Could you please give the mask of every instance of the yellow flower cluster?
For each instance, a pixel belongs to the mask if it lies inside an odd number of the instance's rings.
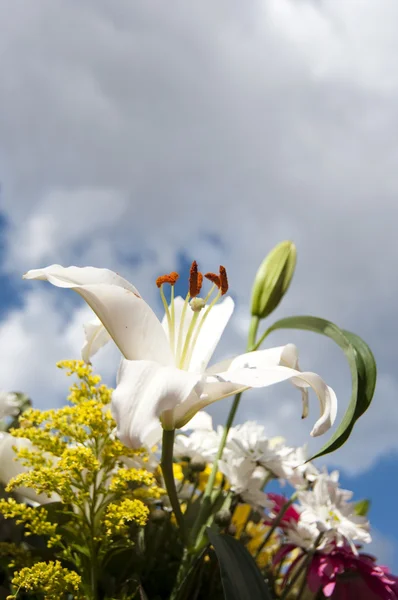
[[[57,527],[57,523],[52,523],[47,520],[47,511],[43,508],[38,507],[34,508],[18,502],[12,498],[0,499],[0,512],[7,519],[11,518],[15,520],[17,524],[25,524],[25,536],[36,535],[48,536],[50,540],[48,544],[50,546],[54,545],[59,540],[59,536],[56,533]]]
[[[102,384],[99,376],[92,374],[91,366],[81,361],[64,361],[57,366],[66,370],[68,375],[77,375],[79,381],[71,386],[69,398],[71,404],[61,408],[44,411],[29,409],[20,417],[20,427],[12,430],[12,435],[21,440],[14,448],[17,460],[26,468],[9,482],[6,489],[11,492],[21,487],[33,489],[37,494],[45,494],[54,501],[58,501],[57,514],[64,512],[64,520],[50,522],[48,509],[41,507],[33,508],[9,498],[0,501],[0,511],[4,516],[24,525],[26,535],[36,534],[47,538],[47,546],[55,548],[57,558],[73,563],[84,578],[94,561],[98,573],[101,564],[112,551],[133,545],[136,532],[131,526],[144,527],[150,514],[145,501],[160,498],[165,492],[159,487],[155,476],[144,468],[148,455],[142,450],[132,450],[125,447],[114,435],[115,425],[109,407],[111,390]],[[38,563],[15,574],[13,584],[25,590],[43,592],[46,598],[62,598],[68,592],[80,591],[80,575],[62,568],[58,562]],[[67,527],[62,525],[66,517]]]
[[[142,469],[121,467],[117,471],[112,478],[109,487],[110,491],[115,492],[123,492],[133,485],[136,489],[138,483],[139,484],[149,487],[155,486],[156,482],[154,476],[146,470]]]
[[[72,594],[75,600],[85,598],[80,593],[81,578],[78,574],[63,567],[59,561],[52,561],[48,562],[38,562],[32,566],[21,569],[13,578],[12,583],[16,590],[15,594],[8,596],[7,600],[12,600],[17,598],[19,590],[23,590],[27,592],[42,593],[46,600],[58,600],[68,597],[68,594]]]
[[[108,406],[111,396],[111,390],[100,383],[100,376],[92,374],[91,366],[81,361],[62,361],[57,367],[67,369],[67,375],[76,374],[80,380],[78,384],[72,384],[69,399],[73,404],[57,409],[43,411],[32,409],[26,411],[21,419],[20,428],[12,430],[13,436],[29,440],[32,444],[16,449],[17,457],[29,470],[20,474],[9,483],[7,490],[12,491],[21,486],[29,487],[50,497],[55,494],[65,503],[71,503],[79,496],[81,500],[87,500],[87,492],[95,481],[96,494],[105,494],[110,491],[118,493],[132,488],[131,483],[137,488],[144,486],[152,497],[159,497],[160,493],[153,475],[143,469],[125,468],[125,461],[130,458],[138,458],[143,462],[143,452],[127,449],[113,434],[115,424]]]
[[[104,523],[106,530],[106,534],[110,536],[115,535],[122,535],[128,532],[130,523],[134,523],[139,526],[144,526],[148,520],[149,510],[141,500],[127,498],[117,503],[110,503],[107,508]]]

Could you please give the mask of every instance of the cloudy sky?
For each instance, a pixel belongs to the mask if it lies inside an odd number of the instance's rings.
[[[116,270],[132,281],[161,314],[155,278],[173,269],[186,273],[187,265],[196,258],[205,272],[226,264],[237,309],[217,354],[222,357],[245,349],[251,283],[259,263],[272,246],[283,239],[293,239],[298,248],[299,263],[291,290],[274,317],[305,313],[324,317],[363,336],[376,354],[380,376],[373,406],[360,422],[346,446],[325,460],[328,465],[340,468],[343,481],[359,498],[371,496],[376,552],[398,570],[398,522],[394,522],[398,459],[398,408],[395,339],[398,328],[396,316],[398,246],[395,241],[398,212],[398,102],[397,35],[398,5],[395,0],[201,0],[165,2],[158,0],[3,0],[0,6],[0,387],[8,390],[23,389],[39,407],[57,406],[64,400],[67,384],[54,365],[58,359],[78,357],[82,341],[82,324],[91,314],[79,297],[41,282],[21,282],[23,271],[53,263],[103,266]],[[291,444],[306,443],[318,408],[314,400],[308,422],[300,421],[300,401],[288,384],[261,394],[249,393],[242,402],[238,421],[254,417],[265,424],[270,434],[284,435]],[[314,335],[285,332],[269,337],[272,345],[292,341],[300,347],[302,368],[319,372],[338,393],[341,416],[349,396],[349,371],[337,348]],[[100,353],[93,364],[112,384],[119,355],[111,346]],[[213,408],[213,414],[220,423],[229,408],[226,401]],[[318,439],[309,446],[315,451],[325,440]]]

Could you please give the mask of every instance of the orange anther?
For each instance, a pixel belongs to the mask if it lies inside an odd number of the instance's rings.
[[[203,281],[203,277],[202,273],[198,269],[197,261],[193,261],[190,269],[189,284],[189,293],[191,298],[195,297],[200,293]]]
[[[171,286],[175,285],[175,284],[179,277],[179,274],[176,272],[171,272],[170,274],[166,274],[161,276],[156,279],[156,284],[159,289],[163,284],[167,283],[171,285]]]
[[[224,266],[220,265],[219,272],[220,283],[220,287],[221,295],[225,295],[227,293],[228,289],[228,281],[227,274],[226,270]]]
[[[214,284],[219,288],[220,288],[220,276],[214,273],[210,272],[205,274],[205,278],[206,278]]]
[[[203,281],[203,276],[202,272],[198,272],[198,295],[200,292],[202,287]]]

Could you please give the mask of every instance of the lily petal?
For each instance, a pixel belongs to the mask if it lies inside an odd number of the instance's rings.
[[[166,337],[161,324],[152,310],[148,305],[139,295],[135,287],[117,274],[109,270],[90,267],[79,268],[74,266],[65,268],[59,265],[52,265],[46,268],[29,271],[24,275],[24,279],[35,279],[46,280],[56,286],[73,289],[83,297],[95,313],[117,345],[125,358],[132,360],[153,360],[164,365],[173,364],[173,357]]]
[[[116,273],[108,269],[102,269],[94,267],[78,267],[74,266],[66,267],[57,264],[53,264],[45,268],[31,270],[23,275],[23,279],[46,280],[58,287],[73,288],[80,285],[103,284],[114,285],[133,292],[138,296],[140,295],[137,289],[129,282]]]
[[[258,351],[248,352],[229,359],[226,359],[217,363],[206,369],[206,374],[212,374],[216,375],[222,372],[244,368],[264,368],[268,366],[280,366],[283,362],[287,366],[294,368],[292,361],[297,353],[296,347],[292,344]]]
[[[161,427],[160,420],[169,410],[172,414],[168,414],[168,426],[174,427],[173,409],[191,396],[196,396],[194,389],[201,377],[200,374],[189,373],[173,367],[163,367],[152,361],[134,361],[122,360],[119,370],[117,386],[113,393],[111,406],[112,412],[117,424],[117,434],[121,441],[128,447],[138,448],[144,446],[151,447],[158,442],[161,436]]]
[[[216,401],[218,392],[224,397],[233,393],[233,388],[228,388],[225,383],[235,384],[235,391],[244,387],[265,387],[282,381],[289,380],[302,391],[303,407],[303,418],[308,415],[308,388],[312,388],[315,392],[320,403],[321,417],[315,424],[311,432],[311,436],[318,436],[327,431],[334,423],[337,413],[337,399],[333,390],[315,373],[298,371],[298,352],[296,346],[289,344],[284,346],[243,354],[229,361],[224,361],[208,369],[207,374],[215,374],[215,379],[207,379],[203,392],[208,394],[208,402]],[[220,368],[224,369],[224,373],[215,371]],[[218,387],[216,381],[220,382]]]
[[[83,325],[86,339],[82,349],[82,359],[87,363],[89,363],[92,356],[96,354],[98,350],[108,343],[112,339],[111,337],[99,319],[95,317],[95,319]]]
[[[306,389],[310,387],[314,390],[320,403],[321,415],[320,419],[316,422],[311,433],[312,436],[317,436],[322,434],[329,429],[332,425],[336,416],[337,406],[337,400],[334,391],[324,383],[322,379],[314,373],[308,372],[301,372],[282,366],[274,366],[263,368],[244,368],[233,370],[232,369],[209,378],[204,386],[203,393],[207,395],[207,404],[216,401],[220,396],[224,397],[233,393],[233,388],[225,385],[226,382],[235,385],[235,391],[244,388],[255,388],[266,387],[283,381],[290,380],[298,387]]]
[[[189,363],[185,368],[191,372],[204,372],[229,321],[233,313],[234,307],[234,302],[231,297],[226,297],[223,301],[217,304],[206,314],[206,306],[201,310],[196,325],[195,330],[199,330]],[[184,320],[182,324],[182,331],[180,336],[180,330],[185,301],[180,295],[174,299],[175,329],[175,339],[179,337],[184,341],[187,335],[189,327],[195,314],[193,310],[189,306],[185,308]],[[169,329],[166,315],[162,321],[162,325],[169,340]]]
[[[202,309],[197,325],[200,329],[189,364],[189,371],[194,372],[204,372],[233,313],[234,309],[234,301],[228,295],[224,300],[213,307],[206,316],[206,308]]]

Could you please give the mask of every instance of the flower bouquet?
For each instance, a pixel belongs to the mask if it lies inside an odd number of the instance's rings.
[[[0,598],[116,600],[198,600],[208,598],[232,600],[311,600],[331,599],[398,600],[398,580],[363,549],[371,541],[367,501],[352,501],[352,493],[340,488],[338,473],[320,469],[311,461],[341,447],[372,400],[376,381],[376,368],[372,352],[361,338],[323,319],[310,316],[288,317],[263,328],[263,322],[276,309],[289,287],[296,265],[296,251],[292,242],[283,242],[273,249],[260,266],[253,285],[250,323],[246,353],[212,365],[210,360],[234,309],[225,268],[203,275],[193,261],[184,298],[175,295],[177,272],[160,276],[156,281],[166,314],[161,323],[135,287],[119,275],[105,269],[52,266],[27,272],[24,278],[46,280],[57,287],[73,289],[89,304],[97,318],[84,326],[86,338],[81,360],[65,361],[57,365],[74,378],[66,406],[41,412],[22,393],[1,395],[2,431],[0,441],[0,480],[3,485],[0,503]],[[308,415],[310,389],[319,400],[320,414],[311,431],[312,437],[327,433],[337,417],[337,395],[318,374],[300,369],[295,345],[263,349],[264,341],[273,330],[290,328],[308,330],[330,337],[342,348],[350,365],[352,384],[350,404],[332,436],[310,461],[306,447],[289,447],[283,438],[268,438],[262,425],[252,421],[234,426],[234,419],[243,394],[251,388],[261,388],[289,380],[294,394],[301,393],[303,419]],[[116,388],[111,391],[92,370],[90,358],[111,340],[122,353]],[[234,399],[225,425],[215,428],[205,408],[230,396]]]

